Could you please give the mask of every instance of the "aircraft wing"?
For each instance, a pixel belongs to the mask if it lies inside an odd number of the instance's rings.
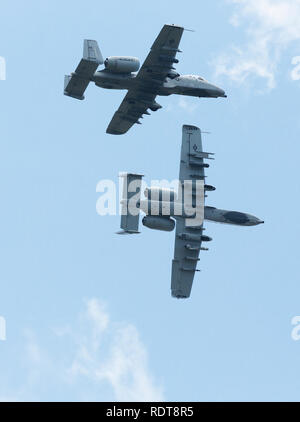
[[[203,224],[193,226],[187,225],[187,221],[184,217],[177,218],[174,256],[172,264],[172,275],[171,284],[172,296],[179,298],[188,298],[191,292],[194,276],[197,269],[197,264],[199,260],[199,254],[201,249],[206,249],[201,247],[203,232]],[[209,165],[204,162],[204,158],[211,158],[209,153],[203,152],[202,145],[201,133],[200,129],[194,126],[184,125],[183,130],[179,180],[182,183],[189,180],[201,180],[205,181],[205,175],[204,168]]]
[[[136,89],[130,89],[126,95],[119,108],[113,117],[106,131],[106,133],[117,135],[125,134],[135,123],[140,124],[139,120],[143,114],[150,114],[146,111],[153,103],[157,94],[150,92],[143,92]]]
[[[148,114],[147,109],[152,107],[158,91],[158,87],[164,83],[165,79],[173,68],[173,64],[179,62],[175,57],[178,49],[184,28],[172,25],[164,25],[158,36],[152,46],[151,50],[139,71],[135,79],[136,83],[134,87],[129,90],[119,108],[113,117],[108,127],[106,132],[110,134],[125,134],[135,123],[140,124],[139,120],[144,114]]]
[[[197,264],[199,260],[199,255],[201,247],[201,238],[203,226],[200,227],[192,233],[193,240],[184,236],[189,236],[191,232],[190,227],[187,231],[184,218],[179,218],[176,223],[176,233],[174,257],[172,264],[172,273],[171,286],[172,296],[178,298],[188,298],[191,292],[194,276],[197,269]]]
[[[184,29],[185,28],[173,25],[164,25],[158,36],[152,46],[150,52],[139,71],[137,75],[137,79],[150,84],[154,81],[155,83],[159,82],[163,83],[165,79],[172,69],[174,71],[173,64],[178,62],[176,58],[177,52],[180,52],[179,47],[180,42]]]

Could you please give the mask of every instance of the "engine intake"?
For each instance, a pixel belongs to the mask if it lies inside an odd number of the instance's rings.
[[[142,221],[142,224],[147,227],[151,229],[165,231],[170,232],[174,230],[175,226],[175,221],[172,219],[167,217],[155,216],[145,216]]]
[[[140,67],[140,63],[138,59],[134,57],[120,56],[113,56],[108,58],[107,58],[104,63],[106,69],[111,72],[114,73],[129,73],[138,71]]]

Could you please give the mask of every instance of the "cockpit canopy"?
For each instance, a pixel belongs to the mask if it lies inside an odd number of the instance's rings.
[[[207,80],[202,77],[198,75],[185,75],[186,78],[196,80],[203,82],[207,82]]]

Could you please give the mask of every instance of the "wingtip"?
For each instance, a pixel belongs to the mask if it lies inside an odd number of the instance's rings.
[[[184,31],[193,32],[197,32],[193,29],[189,29],[184,27],[180,25],[172,24],[165,24],[165,26],[176,28],[181,29]]]
[[[174,24],[165,24],[165,26],[178,28],[181,29],[185,30],[185,28],[183,26]]]
[[[200,128],[194,125],[192,125],[184,124],[182,127],[183,130],[200,130]]]
[[[172,295],[173,298],[180,299],[188,299],[189,297],[190,296],[184,295],[183,295],[181,291],[177,292],[179,291],[172,291],[171,295]]]
[[[123,133],[124,132],[120,132],[115,130],[111,130],[107,129],[106,132],[107,134],[116,135],[122,135]]]

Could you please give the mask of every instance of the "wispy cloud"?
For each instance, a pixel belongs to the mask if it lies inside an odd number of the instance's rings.
[[[162,386],[155,380],[149,368],[147,350],[140,338],[137,328],[132,323],[114,321],[107,308],[106,304],[94,298],[86,301],[83,311],[71,323],[49,331],[47,342],[51,342],[51,347],[42,347],[35,334],[30,330],[25,331],[26,344],[22,367],[26,366],[27,371],[22,384],[12,389],[1,387],[0,401],[90,400],[95,401],[162,401],[164,398]]]
[[[188,113],[192,114],[197,108],[199,106],[196,104],[194,104],[190,102],[186,99],[184,97],[180,97],[178,102],[178,106],[182,109]]]
[[[139,337],[139,333],[134,325],[127,323],[116,323],[111,321],[108,313],[104,305],[96,299],[92,299],[86,303],[86,310],[81,319],[82,326],[89,326],[89,336],[78,337],[79,341],[74,359],[71,366],[68,370],[68,374],[72,379],[77,378],[84,377],[88,378],[91,382],[100,383],[106,382],[112,387],[114,394],[114,399],[118,401],[158,401],[163,400],[162,388],[156,384],[148,368],[148,361],[147,352]],[[103,346],[107,340],[109,337],[109,343],[104,351]]]
[[[188,114],[194,114],[198,107],[198,103],[195,103],[195,99],[191,99],[191,98],[188,99],[182,96],[179,96],[179,99],[174,101],[169,101],[167,105],[166,106],[166,111],[169,112],[176,113],[180,112],[180,110],[185,112]]]
[[[225,76],[238,83],[242,84],[249,80],[250,77],[258,77],[264,79],[269,90],[273,89],[276,85],[276,74],[279,62],[282,54],[285,49],[294,42],[300,40],[300,0],[226,0],[235,6],[235,10],[230,20],[231,25],[244,29],[247,39],[244,45],[234,45],[226,52],[218,56],[214,63],[216,77]]]

